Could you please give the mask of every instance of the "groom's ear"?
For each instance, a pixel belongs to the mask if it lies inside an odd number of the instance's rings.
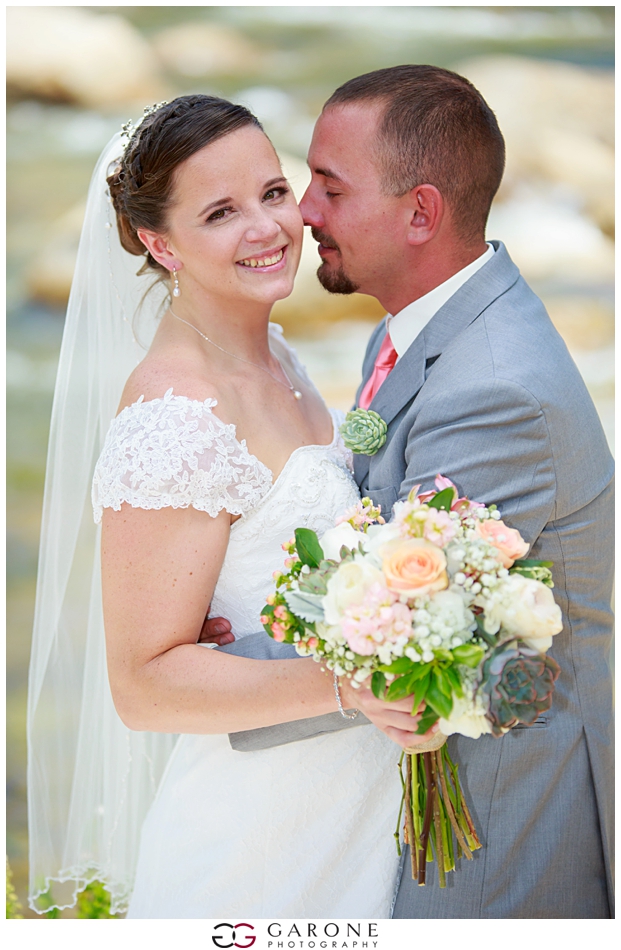
[[[170,271],[173,269],[180,270],[183,266],[174,253],[166,236],[154,232],[138,229],[137,232],[138,237],[156,261]]]
[[[412,189],[408,194],[408,211],[409,217],[407,239],[409,244],[413,246],[424,244],[431,240],[436,234],[442,222],[445,211],[444,200],[439,190],[431,184],[421,184]]]

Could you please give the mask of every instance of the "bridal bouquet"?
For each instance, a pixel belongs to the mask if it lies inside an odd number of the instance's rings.
[[[400,763],[404,795],[396,835],[399,848],[399,825],[405,807],[405,839],[410,845],[413,878],[424,885],[427,862],[436,858],[440,887],[445,886],[445,872],[455,869],[456,856],[470,857],[480,844],[460,786],[457,765],[450,759],[445,738],[455,732],[475,739],[484,734],[501,736],[518,723],[530,725],[550,706],[559,667],[546,653],[562,626],[561,613],[552,596],[551,563],[525,558],[528,548],[518,531],[505,526],[495,505],[486,506],[460,497],[451,481],[438,475],[435,491],[419,494],[417,485],[405,501],[395,504],[393,520],[387,524],[367,497],[347,512],[321,537],[302,527],[282,546],[288,555],[283,570],[275,573],[276,592],[269,596],[261,618],[267,632],[276,640],[294,644],[299,655],[310,656],[340,677],[349,677],[354,687],[369,685],[376,696],[391,702],[412,696],[412,714],[421,715],[416,732],[422,735],[437,723],[438,729],[426,742],[405,751]]]

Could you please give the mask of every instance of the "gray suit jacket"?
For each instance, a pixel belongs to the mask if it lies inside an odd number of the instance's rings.
[[[370,405],[388,424],[387,442],[374,457],[356,456],[354,469],[362,494],[381,504],[385,513],[416,484],[431,490],[438,472],[450,477],[469,498],[499,505],[502,517],[530,543],[532,556],[554,560],[555,596],[563,611],[564,627],[550,651],[562,668],[551,710],[533,727],[513,730],[502,739],[453,737],[449,740],[484,847],[451,876],[444,892],[432,883],[423,888],[413,885],[406,860],[393,916],[401,918],[603,918],[612,917],[612,705],[610,676],[613,500],[612,495],[613,462],[595,408],[577,369],[541,303],[526,284],[501,243],[495,241],[496,253],[437,313],[395,367]],[[371,338],[364,363],[363,383],[368,379],[386,327],[382,321]]]

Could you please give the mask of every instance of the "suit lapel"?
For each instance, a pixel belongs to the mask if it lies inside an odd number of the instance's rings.
[[[389,424],[405,405],[416,397],[425,382],[427,369],[440,357],[444,349],[449,345],[499,296],[506,292],[519,278],[519,271],[509,257],[503,244],[499,242],[492,242],[497,249],[493,258],[470,278],[439,310],[397,363],[377,393],[370,406]]]
[[[408,402],[412,402],[421,390],[426,378],[426,372],[463,330],[477,319],[496,299],[507,291],[519,278],[519,270],[511,260],[503,244],[497,241],[492,241],[496,251],[493,257],[463,285],[434,316],[397,363],[374,398],[369,408],[378,413],[388,425]],[[364,384],[370,375],[384,334],[378,332],[374,345],[369,351],[365,366]],[[355,475],[359,485],[366,478],[370,465],[370,456],[355,457]]]
[[[493,257],[462,286],[431,319],[423,331],[427,359],[435,361],[463,330],[478,318],[497,298],[505,293],[520,277],[519,270],[511,260],[502,242],[492,241],[496,251]]]

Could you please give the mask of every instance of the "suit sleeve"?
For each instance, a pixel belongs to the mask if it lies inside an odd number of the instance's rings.
[[[511,527],[517,528],[530,546],[534,543],[548,521],[554,517],[556,481],[547,421],[541,405],[527,389],[511,381],[493,378],[470,385],[466,385],[429,399],[421,409],[409,434],[406,450],[406,475],[400,487],[399,498],[404,499],[414,485],[420,484],[423,490],[433,489],[436,475],[445,475],[455,483],[461,495],[489,504],[497,504],[502,516]]]

